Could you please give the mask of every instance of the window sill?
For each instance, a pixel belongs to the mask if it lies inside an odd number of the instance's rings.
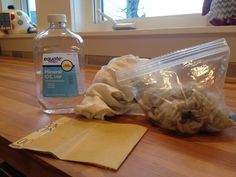
[[[236,26],[207,26],[205,27],[201,27],[181,28],[166,28],[154,29],[138,30],[140,29],[132,30],[121,30],[111,31],[91,32],[79,32],[79,34],[83,37],[98,37],[125,36],[139,36],[158,35],[169,35],[188,34],[207,34],[222,33],[226,33],[230,34],[232,33],[236,33]]]
[[[151,29],[139,30],[141,29],[131,30],[120,30],[93,32],[77,32],[83,37],[100,37],[129,36],[139,36],[160,35],[168,35],[189,34],[205,34],[224,33],[231,34],[236,33],[236,26],[208,26],[206,27],[201,27],[181,28],[169,28]],[[36,35],[36,33],[33,33],[29,34],[0,34],[0,39],[10,39],[31,38],[33,39]]]
[[[27,34],[0,34],[0,39],[18,39],[25,38],[23,39],[32,38],[33,39],[35,37],[36,33],[31,33]]]

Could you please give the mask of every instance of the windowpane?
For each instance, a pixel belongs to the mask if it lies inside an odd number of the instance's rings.
[[[37,23],[36,18],[36,11],[35,0],[29,0],[27,1],[28,9],[28,14],[30,17],[32,21],[32,22],[36,24]]]
[[[114,0],[102,0],[102,4],[103,6],[102,8],[104,12],[113,18],[117,20],[118,19],[134,18],[147,17],[164,16],[175,15],[188,14],[201,13],[202,10],[203,0],[118,0],[120,1]]]

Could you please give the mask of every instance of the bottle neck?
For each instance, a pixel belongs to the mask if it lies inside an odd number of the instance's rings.
[[[66,23],[64,22],[50,22],[50,23],[49,27],[52,28],[66,28]]]

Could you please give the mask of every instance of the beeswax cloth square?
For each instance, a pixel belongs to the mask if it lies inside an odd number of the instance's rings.
[[[105,121],[89,120],[82,120],[63,117],[47,126],[42,128],[19,140],[11,144],[10,143],[10,147],[20,149],[25,149],[43,152],[52,154],[58,158],[64,160],[81,162],[88,163],[113,169],[117,170],[128,155],[141,138],[146,132],[147,128],[138,125],[130,124],[113,123]]]

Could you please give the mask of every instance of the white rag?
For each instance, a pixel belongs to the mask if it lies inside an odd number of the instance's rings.
[[[87,118],[92,118],[104,120],[105,116],[111,117],[111,116],[124,114],[135,115],[144,115],[143,111],[137,103],[135,99],[130,86],[120,86],[117,82],[115,73],[119,70],[124,69],[124,68],[128,70],[132,68],[138,63],[146,61],[148,59],[141,58],[131,55],[127,55],[115,58],[114,58],[106,65],[101,68],[97,73],[92,83],[86,92],[85,97],[80,104],[75,107],[76,114],[85,116]]]

